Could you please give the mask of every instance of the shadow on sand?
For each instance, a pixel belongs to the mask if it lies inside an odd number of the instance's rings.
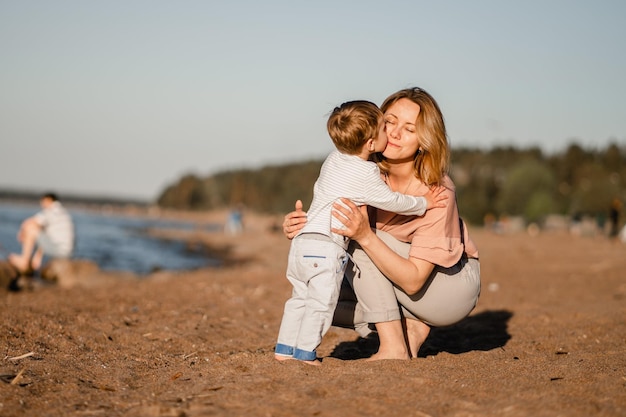
[[[418,357],[434,356],[441,352],[456,354],[474,351],[486,351],[505,346],[511,337],[507,330],[508,322],[512,316],[512,312],[504,310],[486,311],[469,317],[451,326],[438,328],[432,328],[429,336],[419,350]],[[346,360],[353,360],[366,358],[377,352],[379,343],[375,331],[366,338],[360,338],[351,342],[342,342],[331,352],[330,357]]]

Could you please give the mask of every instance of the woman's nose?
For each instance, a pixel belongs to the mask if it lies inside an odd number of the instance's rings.
[[[391,137],[395,138],[399,138],[399,130],[397,126],[391,126],[390,128],[389,124],[386,129],[387,133],[388,136]]]

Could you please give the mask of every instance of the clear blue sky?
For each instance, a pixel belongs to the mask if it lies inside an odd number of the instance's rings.
[[[453,149],[460,146],[539,145],[548,152],[561,151],[574,140],[585,147],[604,147],[610,142],[626,145],[626,4],[623,0],[575,1],[346,1],[136,1],[27,1],[0,0],[0,187],[154,199],[164,187],[188,172],[203,176],[219,171],[324,157],[333,148],[325,130],[326,115],[336,104],[353,99],[368,99],[380,104],[386,96],[402,88],[419,85],[434,95],[444,112]]]

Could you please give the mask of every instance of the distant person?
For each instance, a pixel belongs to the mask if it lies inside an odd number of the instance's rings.
[[[609,217],[610,225],[609,236],[612,238],[616,238],[619,233],[619,219],[621,212],[622,207],[622,203],[618,198],[614,198],[611,204],[609,212]]]
[[[21,274],[40,269],[42,264],[44,255],[53,258],[67,258],[71,256],[74,248],[74,226],[70,215],[58,200],[55,193],[47,193],[40,198],[41,211],[23,221],[16,237],[22,246],[22,254],[10,254],[8,260]]]
[[[228,219],[227,220],[225,229],[228,234],[232,235],[236,235],[240,234],[243,230],[243,212],[240,207],[236,207],[236,208],[230,211],[228,215]]]
[[[332,217],[332,206],[342,197],[350,198],[356,205],[368,205],[400,214],[422,216],[429,209],[436,207],[445,207],[443,200],[449,198],[442,194],[443,189],[430,189],[422,196],[409,196],[399,192],[393,192],[383,180],[377,165],[368,160],[373,153],[385,151],[387,144],[382,112],[376,105],[368,101],[351,101],[343,104],[332,111],[327,123],[327,130],[336,148],[324,161],[318,178],[314,186],[314,194],[307,218],[307,224],[292,241],[288,260],[287,277],[293,287],[292,296],[286,303],[274,355],[277,360],[296,359],[317,366],[316,348],[331,325],[348,257],[346,250],[350,239],[331,232],[331,228],[338,228],[342,225]]]

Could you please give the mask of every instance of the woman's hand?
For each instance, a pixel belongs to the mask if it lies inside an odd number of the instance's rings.
[[[301,200],[297,200],[295,204],[295,210],[285,215],[283,225],[283,232],[285,236],[289,239],[293,239],[305,225],[307,221],[307,214],[302,210],[303,206]]]
[[[341,229],[331,228],[332,232],[348,237],[360,243],[374,235],[374,233],[370,227],[368,214],[367,211],[367,206],[364,205],[360,207],[356,206],[350,199],[342,198],[343,205],[336,203],[333,204],[333,216],[339,220],[345,227]]]
[[[346,207],[338,203],[333,204],[333,216],[346,226],[341,229],[331,229],[335,233],[349,237],[358,242],[378,269],[391,281],[410,295],[417,293],[422,287],[434,269],[435,265],[427,261],[412,257],[408,259],[397,254],[382,240],[376,234],[374,230],[370,228],[367,210],[367,206],[357,207],[351,200],[341,198]]]

